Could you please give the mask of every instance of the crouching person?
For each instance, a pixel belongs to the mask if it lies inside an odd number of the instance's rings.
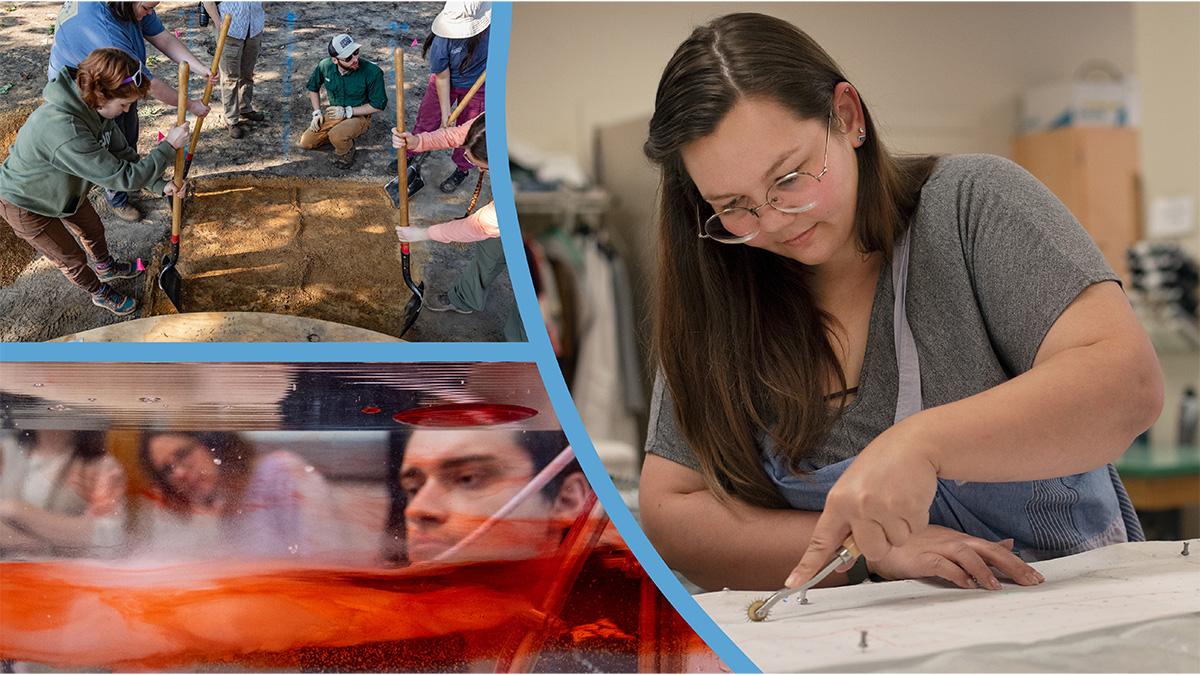
[[[308,95],[312,108],[312,120],[298,143],[305,149],[316,149],[327,142],[333,145],[335,153],[334,163],[337,168],[348,169],[353,165],[356,153],[354,140],[369,129],[371,115],[387,108],[387,98],[383,72],[377,65],[360,57],[361,45],[346,34],[339,34],[328,44],[329,57],[319,62],[307,82]],[[323,109],[321,105],[320,91],[324,87],[330,105]]]

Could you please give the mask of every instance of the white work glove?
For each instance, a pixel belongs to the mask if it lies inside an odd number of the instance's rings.
[[[313,110],[310,124],[307,129],[312,132],[318,132],[323,122],[323,115],[322,111],[318,109],[319,110]]]
[[[353,107],[349,106],[331,106],[326,108],[325,113],[326,116],[332,119],[337,120],[350,119],[353,115]]]
[[[396,226],[396,232],[400,241],[405,242],[410,242],[427,241],[431,239],[426,229],[417,227],[412,227]]]

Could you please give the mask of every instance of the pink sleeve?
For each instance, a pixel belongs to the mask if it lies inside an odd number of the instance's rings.
[[[464,143],[474,119],[457,126],[440,129],[415,135],[415,144],[408,149],[413,152],[421,153],[434,150],[458,148]]]
[[[490,202],[468,217],[431,226],[427,231],[431,239],[444,243],[461,242],[474,242],[500,236],[494,202]]]

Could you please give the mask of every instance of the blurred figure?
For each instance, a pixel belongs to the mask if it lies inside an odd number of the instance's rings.
[[[419,429],[394,446],[390,467],[393,502],[388,531],[404,551],[393,551],[393,561],[416,563],[433,561],[459,543],[508,502],[568,445],[562,431],[540,431]],[[521,560],[552,556],[557,550],[569,525],[581,514],[591,490],[577,461],[573,461],[539,491],[529,496],[501,521],[450,559],[454,561]]]
[[[119,463],[105,452],[103,431],[37,430],[8,435],[0,448],[3,455],[3,473],[0,479],[0,557],[53,556],[110,556],[116,554],[124,540],[126,525],[126,477]]]
[[[185,545],[192,551],[216,551],[261,558],[329,554],[340,550],[338,515],[332,496],[323,476],[300,457],[287,451],[275,451],[259,457],[252,445],[234,432],[151,432],[144,435],[139,452],[140,461],[156,489],[165,509],[189,524],[208,524],[215,527],[216,540],[211,548],[202,544],[203,538],[189,537]],[[153,536],[156,546],[170,539],[157,530]]]

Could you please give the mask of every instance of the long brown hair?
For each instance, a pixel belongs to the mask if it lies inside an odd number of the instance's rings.
[[[139,61],[119,49],[111,48],[101,48],[92,51],[79,65],[76,80],[82,99],[89,107],[99,108],[112,99],[141,98],[145,97],[150,87],[150,79],[143,73],[140,85],[125,81],[138,72],[141,67]]]
[[[675,405],[678,426],[696,455],[706,484],[720,499],[732,494],[756,505],[777,507],[785,505],[763,468],[757,440],[762,432],[770,435],[795,471],[805,455],[822,441],[837,413],[825,399],[825,388],[831,377],[845,389],[845,378],[828,335],[834,319],[816,305],[805,265],[761,249],[699,239],[697,222],[713,214],[684,169],[679,150],[685,145],[710,134],[741,98],[754,97],[775,101],[802,119],[825,121],[832,107],[835,86],[847,79],[831,57],[806,34],[786,21],[760,14],[740,13],[723,16],[697,29],[679,46],[661,76],[644,153],[662,169],[658,215],[659,258],[652,346]],[[936,158],[928,157],[902,159],[890,155],[880,141],[866,104],[862,103],[867,140],[856,152],[859,174],[854,228],[859,250],[890,256],[894,239],[903,232]]]
[[[153,463],[149,449],[150,442],[156,437],[164,435],[182,436],[199,445],[209,452],[218,468],[217,490],[225,499],[221,512],[221,517],[231,517],[241,508],[250,473],[256,458],[256,451],[253,445],[238,434],[230,432],[151,431],[141,434],[139,446],[139,459],[144,471],[161,494],[164,504],[169,510],[182,515],[192,513],[193,506],[186,497],[175,489],[167,476]]]

